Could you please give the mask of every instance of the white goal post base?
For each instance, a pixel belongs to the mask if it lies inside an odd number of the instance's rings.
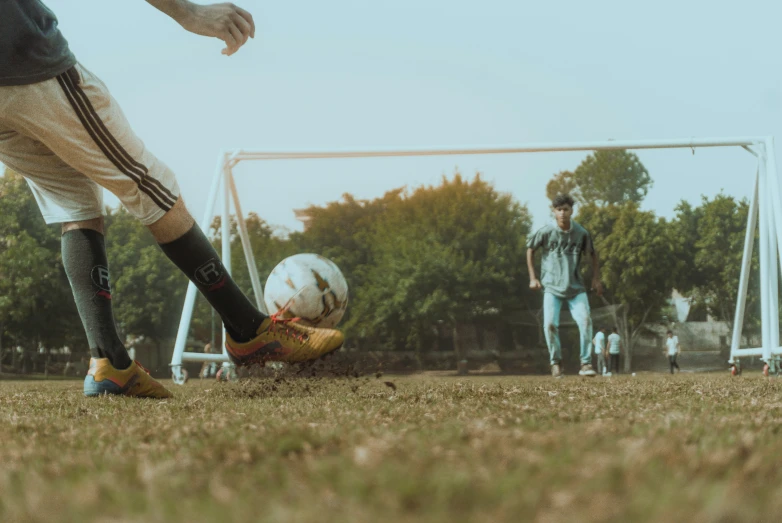
[[[553,143],[463,147],[391,148],[311,151],[249,151],[241,149],[221,152],[207,199],[207,204],[200,226],[206,232],[214,215],[215,202],[222,186],[223,199],[221,228],[222,242],[222,261],[227,271],[231,272],[230,231],[230,209],[232,200],[235,209],[238,229],[258,308],[266,314],[262,287],[252,251],[233,175],[233,168],[242,161],[296,160],[303,159],[399,157],[459,155],[512,154],[548,152],[684,148],[691,149],[706,147],[742,147],[758,159],[755,184],[747,226],[729,363],[742,356],[760,355],[765,361],[773,361],[771,355],[782,355],[779,339],[778,298],[777,284],[782,253],[782,202],[775,161],[773,136],[760,137],[704,138]],[[760,264],[762,348],[739,349],[741,339],[754,235],[759,221],[760,231]],[[173,379],[176,384],[184,384],[186,377],[182,367],[182,362],[223,362],[223,366],[232,367],[225,349],[225,329],[222,335],[223,354],[185,352],[186,341],[192,317],[197,290],[192,281],[188,286],[171,363]]]

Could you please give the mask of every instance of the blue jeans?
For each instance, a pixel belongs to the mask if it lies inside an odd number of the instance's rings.
[[[561,362],[561,349],[559,333],[559,322],[562,303],[567,302],[571,314],[579,329],[580,337],[580,360],[582,364],[591,364],[593,328],[587,294],[583,292],[570,299],[560,298],[546,292],[543,301],[544,331],[546,341],[550,355],[550,363],[553,365]]]

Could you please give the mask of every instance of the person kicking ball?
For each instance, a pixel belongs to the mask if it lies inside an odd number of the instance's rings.
[[[589,377],[597,376],[592,365],[592,347],[593,327],[586,289],[581,277],[579,267],[582,254],[590,254],[592,258],[593,277],[592,288],[601,296],[603,289],[600,277],[598,256],[590,234],[586,229],[571,219],[575,200],[565,193],[553,198],[552,205],[556,223],[547,224],[528,238],[527,245],[527,261],[531,290],[543,290],[544,334],[550,357],[552,377],[559,378],[563,375],[559,331],[559,317],[563,303],[567,304],[580,333],[580,354],[581,368],[578,375]],[[537,249],[542,249],[542,279],[537,279],[534,263],[534,254]]]
[[[241,291],[222,264],[212,245],[187,210],[173,172],[150,152],[133,131],[120,108],[100,79],[77,61],[57,26],[57,18],[40,0],[2,0],[0,8],[0,161],[26,178],[47,224],[62,224],[61,246],[63,263],[86,335],[92,357],[84,384],[84,395],[119,394],[138,397],[165,398],[172,394],[129,356],[114,323],[109,267],[104,242],[103,187],[116,195],[126,209],[147,227],[165,254],[195,285],[221,317],[227,332],[227,353],[238,366],[268,361],[301,362],[316,359],[342,347],[343,336],[338,330],[310,328],[294,321],[263,315]],[[252,15],[231,3],[200,5],[184,0],[146,0],[190,32],[224,40],[223,54],[232,55],[255,34]]]

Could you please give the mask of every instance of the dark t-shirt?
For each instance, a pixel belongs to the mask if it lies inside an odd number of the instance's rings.
[[[54,77],[75,65],[76,59],[69,49],[67,42],[58,29],[56,16],[39,0],[0,0],[0,86],[21,85],[40,82]]]

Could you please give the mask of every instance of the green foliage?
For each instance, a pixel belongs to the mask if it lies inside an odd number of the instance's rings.
[[[452,180],[444,179],[438,187],[421,187],[411,193],[396,192],[385,197],[385,212],[377,217],[366,236],[371,263],[358,269],[363,284],[355,292],[356,300],[354,315],[346,326],[361,336],[375,336],[392,345],[402,344],[420,349],[430,342],[436,326],[442,323],[452,327],[459,323],[495,318],[512,307],[517,307],[527,289],[523,263],[526,239],[531,223],[527,209],[513,201],[510,196],[498,193],[478,175],[470,183],[457,174]]]
[[[550,201],[560,194],[570,194],[577,202],[581,201],[579,186],[576,180],[575,175],[572,171],[561,171],[555,175],[548,183],[546,187],[546,193],[547,197]]]
[[[86,341],[73,301],[67,299],[70,294],[69,284],[62,268],[59,227],[47,226],[43,221],[35,201],[24,179],[13,171],[7,170],[0,180],[0,333],[4,338],[6,347],[12,344],[21,346],[26,350],[36,350],[39,344],[51,347],[69,346],[74,350],[86,348]]]
[[[397,189],[386,193],[382,197],[371,200],[357,200],[350,194],[344,194],[341,201],[329,203],[323,207],[311,206],[298,212],[305,225],[304,232],[291,234],[290,240],[297,252],[313,252],[318,253],[334,261],[345,275],[351,294],[352,305],[348,307],[344,322],[350,324],[357,303],[354,299],[358,291],[369,284],[369,268],[373,263],[373,243],[377,222],[401,201],[403,190]]]
[[[694,301],[693,306],[705,310],[712,316],[733,325],[749,208],[749,203],[745,200],[738,201],[730,196],[719,194],[711,200],[704,196],[699,207],[694,208],[686,202],[681,202],[677,208],[677,215],[673,225],[672,239],[675,243],[681,268],[676,286],[682,292],[691,296]],[[748,297],[744,328],[751,332],[759,328],[758,315],[751,312],[759,309],[759,254],[756,242],[751,263],[751,280],[748,287]]]
[[[551,199],[559,193],[568,192],[580,203],[595,203],[599,205],[619,204],[626,202],[642,202],[653,182],[647,170],[635,154],[622,150],[600,150],[586,157],[574,172],[564,171],[554,176],[547,186],[547,196]]]

